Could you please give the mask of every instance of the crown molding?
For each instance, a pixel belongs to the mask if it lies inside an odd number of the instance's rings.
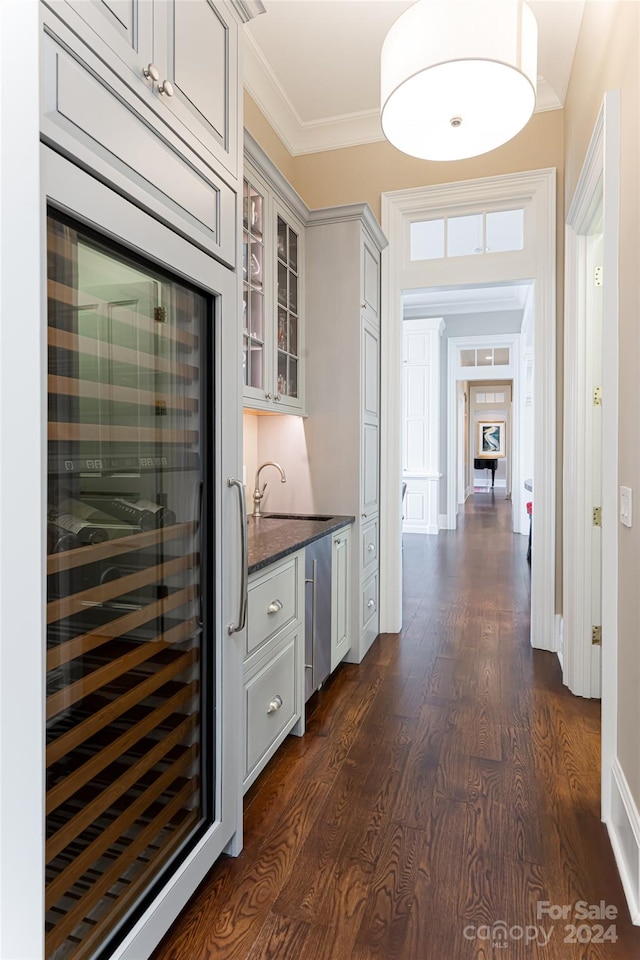
[[[233,5],[237,11],[243,24],[266,12],[266,9],[261,0],[232,0]]]
[[[269,122],[291,155],[296,156],[384,141],[378,109],[330,117],[315,121],[303,121],[252,37],[245,32],[244,65],[244,84],[245,88]],[[545,112],[562,108],[562,104],[553,88],[543,77],[538,77],[535,112]]]
[[[366,228],[380,251],[384,250],[388,242],[369,204],[365,203],[355,203],[323,208],[317,208],[309,211],[308,226],[320,224],[357,221],[361,222]]]

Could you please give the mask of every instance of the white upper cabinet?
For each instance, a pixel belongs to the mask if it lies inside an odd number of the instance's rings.
[[[248,408],[298,414],[305,413],[305,298],[304,279],[306,206],[249,134],[245,133],[245,154],[243,196],[243,293],[242,312],[244,405]]]
[[[361,311],[361,318],[379,327],[380,319],[380,252],[371,242],[368,238],[364,237],[362,245],[361,258],[361,288],[362,292]]]
[[[228,266],[237,266],[237,207],[240,152],[238,50],[240,20],[232,3],[214,3],[204,0],[42,0],[41,133],[43,141],[94,174],[117,191]]]
[[[135,93],[151,106],[202,159],[214,169],[220,164],[236,178],[238,165],[238,94],[236,77],[238,66],[238,24],[230,5],[209,0],[99,0],[46,0],[47,5],[72,26],[90,48],[103,58],[119,74],[123,63],[130,71],[128,82]]]

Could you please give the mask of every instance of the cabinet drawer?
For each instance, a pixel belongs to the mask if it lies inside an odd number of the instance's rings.
[[[87,49],[81,59],[50,34],[45,24],[41,110],[41,130],[45,140],[55,143],[102,179],[228,265],[235,267],[236,193],[193,154],[143,102],[132,97],[122,81],[98,62],[93,63],[93,54]]]
[[[286,729],[292,725],[298,714],[295,695],[296,687],[296,635],[274,657],[245,684],[246,736],[246,756],[245,777],[276,742]]]
[[[377,569],[379,542],[379,525],[377,517],[373,522],[366,524],[361,531],[361,568],[365,576]]]
[[[247,645],[246,656],[253,654],[257,649],[298,618],[300,614],[297,602],[297,581],[298,559],[294,558],[270,571],[249,585],[248,602]]]
[[[361,620],[363,628],[366,627],[373,618],[377,618],[378,610],[378,578],[377,573],[364,583],[362,590],[362,597]]]

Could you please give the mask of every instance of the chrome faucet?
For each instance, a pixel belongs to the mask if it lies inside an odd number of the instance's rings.
[[[286,476],[282,467],[277,463],[273,461],[266,461],[260,465],[256,472],[254,489],[253,494],[253,517],[262,517],[261,504],[267,484],[266,481],[261,490],[259,483],[260,472],[267,466],[273,466],[280,472],[282,484],[286,482]]]

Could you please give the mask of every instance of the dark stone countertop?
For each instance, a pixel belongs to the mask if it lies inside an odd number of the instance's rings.
[[[322,519],[309,519],[308,515],[280,514],[266,514],[260,518],[248,517],[248,569],[251,574],[292,553],[312,542],[338,529],[354,522],[354,516],[333,516]]]

